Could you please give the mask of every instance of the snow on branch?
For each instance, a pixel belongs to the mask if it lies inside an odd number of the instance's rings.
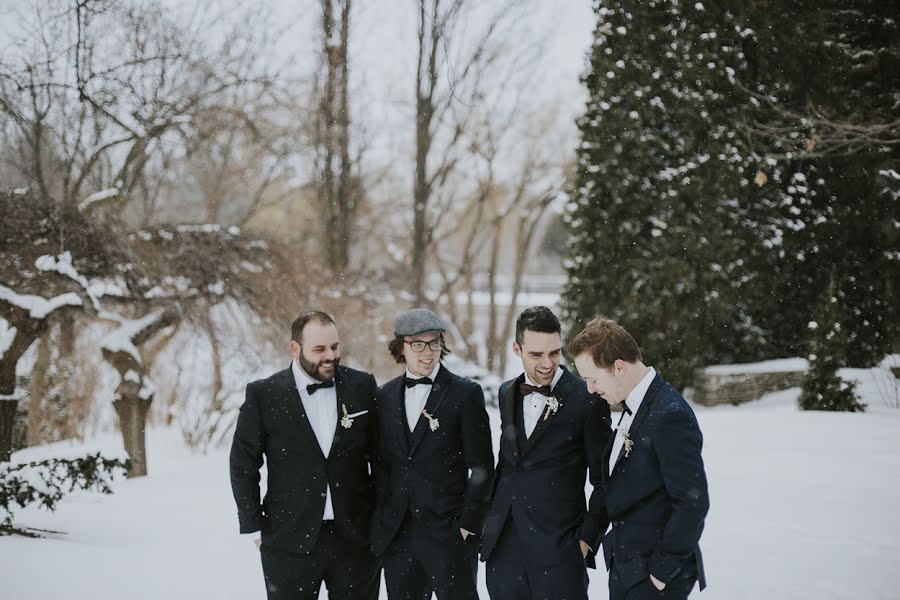
[[[88,295],[95,309],[99,311],[99,301],[95,294],[95,289],[89,284],[88,280],[77,271],[73,265],[71,253],[68,251],[61,253],[58,257],[53,257],[49,255],[42,255],[35,260],[35,266],[41,271],[47,272],[51,271],[56,272],[71,279],[83,287]]]
[[[33,319],[44,319],[55,310],[64,306],[82,306],[82,300],[77,294],[70,292],[48,299],[39,296],[31,295],[22,295],[5,286],[0,285],[0,300],[27,311]]]
[[[100,343],[101,349],[114,353],[125,353],[129,355],[136,361],[138,365],[142,364],[142,360],[135,344],[137,338],[141,337],[151,330],[160,322],[166,311],[160,309],[149,314],[140,319],[134,320],[124,319],[111,313],[103,313],[102,316],[118,322],[120,326],[105,336]]]
[[[87,208],[92,208],[95,204],[115,199],[120,197],[121,193],[119,189],[115,187],[93,193],[84,199],[78,206],[78,210],[84,212]]]
[[[16,327],[11,327],[5,319],[0,318],[0,360],[2,360],[6,352],[11,346],[14,341],[17,331]]]

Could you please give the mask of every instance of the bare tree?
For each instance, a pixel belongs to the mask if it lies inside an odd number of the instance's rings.
[[[164,10],[156,1],[134,6],[121,5],[105,0],[79,0],[73,4],[59,0],[38,0],[32,13],[18,13],[26,26],[19,53],[11,53],[0,62],[0,112],[15,125],[14,138],[21,150],[14,166],[42,194],[67,205],[97,200],[96,191],[104,197],[117,194],[136,204],[132,209],[143,223],[153,218],[156,182],[146,180],[149,172],[159,173],[174,156],[186,154],[184,141],[193,139],[205,113],[237,113],[229,91],[252,88],[258,95],[268,88],[270,78],[259,70],[259,60],[248,60],[248,54],[230,50],[243,45],[230,44],[223,48],[210,45],[201,32],[219,17],[211,10],[195,13],[189,23],[177,25],[164,16]]]
[[[500,35],[497,31],[510,20],[518,7],[519,2],[508,2],[489,19],[482,33],[468,46],[462,44],[460,24],[474,4],[463,0],[419,0],[417,43],[415,158],[413,188],[413,224],[410,289],[417,304],[425,304],[425,271],[434,234],[435,218],[432,205],[436,191],[443,187],[460,162],[460,147],[471,121],[473,105],[481,99],[483,80],[502,55],[497,39]]]

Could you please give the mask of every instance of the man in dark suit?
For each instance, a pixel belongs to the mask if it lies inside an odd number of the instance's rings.
[[[610,408],[596,396],[589,393],[584,383],[561,366],[561,328],[558,319],[548,308],[539,306],[526,309],[517,319],[514,352],[521,357],[525,373],[501,386],[499,396],[502,430],[495,490],[484,528],[481,559],[487,562],[487,585],[492,600],[564,599],[583,600],[586,596],[586,560],[592,567],[594,550],[598,539],[607,526],[603,488],[599,485],[602,474],[602,454],[610,434]],[[589,503],[585,505],[585,484],[588,468],[593,488]]]
[[[372,546],[377,555],[382,555],[388,596],[392,600],[418,600],[431,597],[432,588],[440,600],[476,599],[477,546],[493,479],[493,458],[489,420],[484,403],[483,392],[478,384],[451,373],[440,361],[448,351],[444,340],[445,324],[431,311],[419,307],[397,316],[389,349],[396,361],[407,366],[405,373],[382,386],[377,395],[380,447],[377,506],[372,525]]]
[[[626,330],[610,319],[597,316],[570,343],[568,349],[590,390],[602,396],[611,405],[621,403],[623,410],[617,430],[604,455],[604,481],[607,511],[612,527],[603,540],[604,555],[609,573],[610,600],[686,599],[698,580],[702,591],[706,584],[699,542],[709,505],[706,476],[701,455],[702,437],[695,415],[682,396],[651,367],[644,365],[639,347]]]
[[[372,375],[341,366],[339,339],[333,318],[322,311],[309,311],[293,322],[290,346],[293,359],[290,368],[247,386],[245,401],[240,410],[230,456],[231,481],[238,512],[240,532],[253,537],[260,548],[268,599],[301,600],[317,598],[323,580],[333,600],[375,600],[380,586],[380,562],[369,550],[368,533],[374,502],[374,460],[376,448],[375,381]],[[265,458],[268,473],[266,498],[260,503],[260,468]]]

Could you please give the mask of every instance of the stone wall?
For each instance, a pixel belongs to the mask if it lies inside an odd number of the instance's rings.
[[[765,363],[759,363],[751,368],[747,365],[732,365],[733,369],[729,370],[729,366],[718,366],[695,370],[693,401],[698,404],[708,406],[724,404],[736,405],[761,398],[765,394],[802,385],[802,379],[806,370],[805,361],[794,361],[787,363],[780,361],[772,361],[771,370],[766,370]]]

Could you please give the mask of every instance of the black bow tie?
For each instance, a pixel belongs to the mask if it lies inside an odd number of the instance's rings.
[[[525,383],[519,383],[519,389],[523,397],[531,394],[532,393],[539,393],[545,396],[550,397],[552,394],[551,388],[549,385],[539,386],[533,386],[529,384]]]
[[[329,388],[334,387],[335,384],[334,379],[320,383],[316,383],[312,384],[306,386],[307,394],[312,395],[316,391],[320,389]]]
[[[405,379],[405,384],[406,388],[411,388],[415,386],[420,384],[425,385],[432,385],[433,383],[432,379],[426,376],[418,379],[414,379],[407,377]]]
[[[617,427],[619,426],[624,418],[625,414],[632,415],[632,412],[625,401],[623,401],[619,404],[621,404],[622,410],[619,420],[618,419]]]

